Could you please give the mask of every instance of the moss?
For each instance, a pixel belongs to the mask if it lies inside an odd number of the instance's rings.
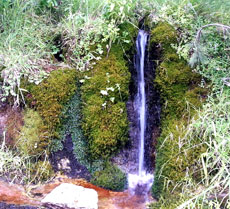
[[[91,182],[94,184],[103,188],[115,191],[123,191],[125,188],[127,184],[127,179],[126,174],[121,171],[118,167],[109,163],[107,163],[103,170],[99,171],[97,171],[93,174]]]
[[[52,138],[60,138],[58,133],[61,126],[61,122],[60,118],[62,110],[64,106],[73,95],[76,89],[76,71],[73,69],[60,69],[55,71],[52,71],[49,77],[41,83],[39,85],[31,84],[24,82],[25,88],[30,92],[27,96],[27,101],[30,105],[30,107],[34,108],[39,114],[43,120],[43,124],[39,126],[40,132],[39,136],[40,140],[37,145],[37,152],[40,153],[47,149],[50,144]]]
[[[170,44],[174,44],[177,43],[177,33],[175,29],[169,24],[165,22],[159,22],[156,27],[151,31],[151,37],[150,44],[160,44],[162,45],[164,49],[168,48]]]
[[[118,46],[114,45],[111,50],[109,56],[101,59],[95,66],[93,70],[87,73],[89,79],[85,79],[85,81],[81,88],[82,94],[82,99],[84,104],[83,109],[83,128],[88,138],[88,142],[90,147],[90,151],[92,158],[96,159],[103,158],[108,158],[119,150],[127,142],[128,124],[125,101],[127,101],[129,93],[129,87],[130,73],[123,57],[123,50]]]
[[[162,195],[166,197],[173,187],[175,192],[176,190],[174,187],[183,181],[186,177],[189,168],[189,173],[193,173],[194,169],[199,169],[194,167],[196,161],[202,153],[206,150],[205,146],[192,146],[200,143],[200,139],[195,138],[191,139],[186,135],[188,128],[190,118],[196,113],[196,109],[201,108],[202,102],[204,101],[207,90],[197,86],[201,82],[201,78],[189,68],[186,62],[182,59],[180,59],[175,50],[170,46],[175,43],[177,39],[177,34],[174,28],[167,23],[160,22],[151,32],[151,47],[155,48],[160,45],[160,62],[156,70],[155,84],[160,93],[162,106],[161,119],[161,134],[157,141],[157,153],[155,174],[155,178],[152,191],[155,197],[159,198]],[[166,181],[170,182],[166,190],[165,186]],[[180,189],[178,186],[178,192]]]
[[[31,109],[27,109],[24,114],[23,121],[24,121],[24,125],[21,130],[18,139],[18,147],[20,151],[24,154],[28,156],[39,154],[41,153],[37,153],[37,145],[39,144],[40,140],[40,127],[43,126],[43,122],[39,114],[35,111]]]

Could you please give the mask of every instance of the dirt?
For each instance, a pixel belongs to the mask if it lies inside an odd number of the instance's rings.
[[[19,185],[7,183],[2,181],[0,181],[0,202],[4,202],[9,204],[22,205],[28,205],[32,206],[41,204],[38,202],[40,201],[35,200],[27,195],[26,191],[24,187]]]
[[[65,141],[63,143],[63,148],[62,150],[51,154],[50,157],[50,161],[52,165],[55,172],[60,172],[70,178],[83,178],[87,180],[88,181],[90,180],[91,176],[89,172],[86,167],[80,164],[76,159],[76,158],[73,153],[73,144],[72,139],[70,134],[69,133],[66,137]]]
[[[0,143],[2,144],[4,138],[4,143],[8,146],[13,146],[15,143],[15,139],[16,139],[21,128],[23,124],[22,110],[19,108],[7,106],[8,107],[0,108]]]
[[[3,137],[3,133],[6,127],[7,116],[6,112],[0,112],[0,138]]]

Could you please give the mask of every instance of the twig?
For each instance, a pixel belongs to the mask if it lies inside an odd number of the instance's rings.
[[[221,27],[227,30],[230,30],[230,26],[225,25],[217,23],[212,23],[214,24],[208,24],[201,27],[198,31],[196,37],[195,44],[196,48],[199,43],[201,35],[202,30],[205,28],[214,26],[219,27]]]

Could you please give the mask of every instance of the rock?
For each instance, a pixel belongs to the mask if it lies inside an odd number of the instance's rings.
[[[47,208],[51,208],[80,209],[98,209],[98,195],[96,191],[92,189],[85,188],[81,186],[77,186],[73,184],[65,183],[63,183],[57,187],[48,194],[42,201],[43,205]]]

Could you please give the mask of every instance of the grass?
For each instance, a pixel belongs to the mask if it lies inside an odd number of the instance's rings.
[[[2,100],[11,95],[15,97],[15,103],[20,104],[19,96],[20,98],[24,89],[20,89],[20,81],[22,77],[27,76],[33,82],[39,83],[45,76],[45,74],[42,68],[51,58],[52,53],[50,44],[52,29],[49,25],[50,21],[47,17],[37,15],[34,6],[35,2],[31,0],[29,1],[18,0],[10,4],[6,4],[2,12],[1,19],[0,54],[1,61],[0,66],[2,76],[4,93],[0,96]]]
[[[5,143],[5,132],[3,132],[3,139],[1,139],[0,152],[0,174],[3,179],[8,181],[12,183],[23,184],[29,185],[36,182],[44,181],[49,180],[45,177],[49,171],[48,167],[49,165],[48,161],[48,157],[46,154],[46,157],[44,161],[39,163],[43,164],[37,168],[35,173],[34,170],[34,157],[23,153],[23,152],[18,151],[16,148],[17,144],[15,145],[14,149],[7,147]],[[49,172],[49,178],[50,179],[52,175],[51,176]]]

